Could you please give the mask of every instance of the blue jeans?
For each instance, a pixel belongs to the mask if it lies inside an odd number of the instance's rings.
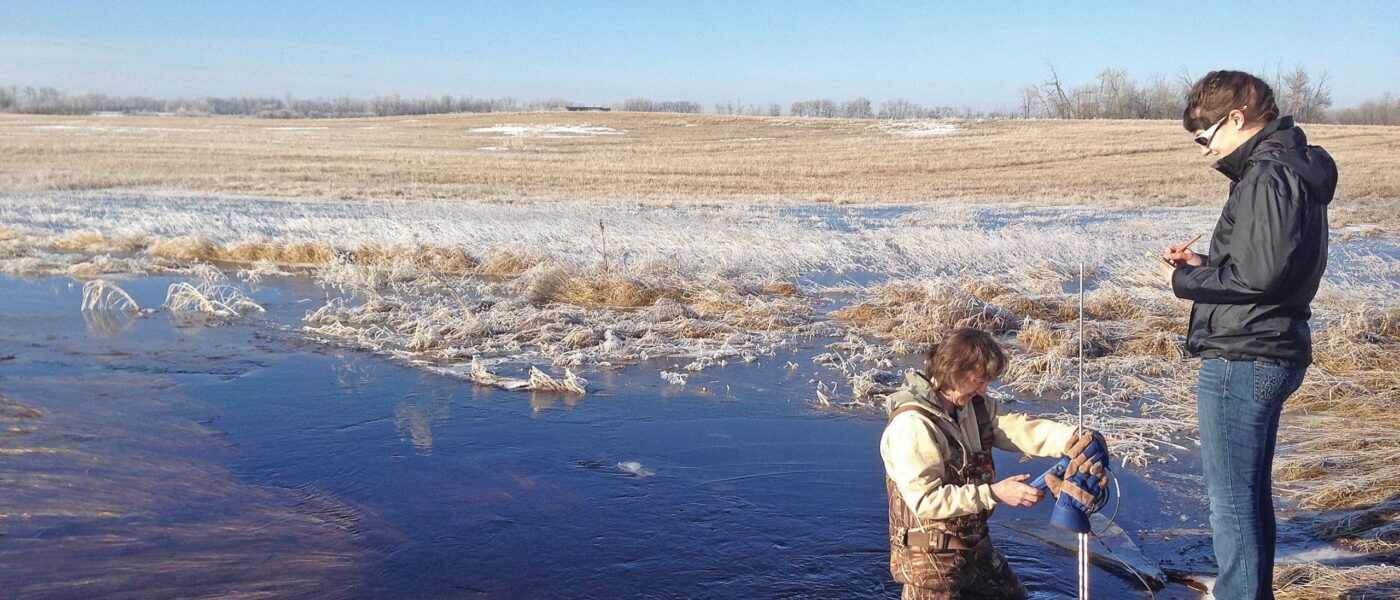
[[[1284,402],[1301,384],[1305,370],[1287,368],[1262,361],[1236,361],[1217,358],[1202,360],[1198,383],[1197,395],[1203,467],[1209,498],[1214,551],[1220,571],[1212,593],[1220,600],[1255,599],[1273,599],[1272,580],[1275,545],[1275,516],[1273,508],[1271,472],[1280,415]]]

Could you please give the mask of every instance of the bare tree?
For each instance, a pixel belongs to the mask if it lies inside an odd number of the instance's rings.
[[[830,118],[838,116],[838,108],[835,102],[829,99],[817,99],[795,102],[791,105],[790,112],[793,116]]]
[[[1017,115],[1021,118],[1028,119],[1040,115],[1043,109],[1044,103],[1040,89],[1035,86],[1028,86],[1022,90],[1020,97],[1020,103]]]
[[[848,118],[857,118],[866,119],[873,118],[871,103],[869,99],[861,97],[843,103],[841,107],[841,116]]]
[[[921,106],[907,99],[899,98],[900,99],[889,100],[881,103],[878,117],[882,119],[911,119],[922,117],[923,110]]]
[[[1332,105],[1330,77],[1325,71],[1315,79],[1303,66],[1297,65],[1291,72],[1278,74],[1274,83],[1275,95],[1283,114],[1291,115],[1300,122],[1319,122],[1325,118],[1325,110]]]

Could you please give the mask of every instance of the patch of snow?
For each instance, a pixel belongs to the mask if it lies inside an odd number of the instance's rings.
[[[472,132],[481,133],[488,133],[512,136],[537,135],[543,137],[566,137],[590,135],[621,135],[626,132],[607,127],[582,125],[576,126],[552,125],[529,126],[507,125],[471,129]]]
[[[918,124],[913,124],[916,128],[892,131],[893,134],[905,137],[925,137],[946,135],[954,133],[961,129],[952,123],[920,123]]]

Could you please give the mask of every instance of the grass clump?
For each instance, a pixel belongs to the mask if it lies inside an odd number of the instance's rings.
[[[550,300],[585,307],[603,307],[634,308],[652,305],[659,299],[666,297],[679,297],[678,293],[639,280],[614,271],[590,271],[565,276]]]
[[[884,339],[898,339],[910,343],[920,344],[938,342],[944,333],[958,327],[975,327],[1000,334],[1017,330],[1020,320],[1000,306],[987,303],[961,288],[942,282],[926,281],[922,282],[896,282],[883,285],[871,290],[870,299],[832,312],[832,317],[858,325],[864,330]]]
[[[213,244],[193,236],[181,237],[157,240],[145,250],[151,255],[168,259],[187,262],[216,260],[220,257],[219,248]]]
[[[1279,600],[1312,600],[1335,599],[1346,600],[1374,598],[1400,598],[1400,566],[1391,565],[1367,565],[1348,567],[1331,567],[1316,562],[1294,565],[1283,565],[1276,568],[1274,575],[1275,597]]]
[[[206,281],[195,284],[184,282],[178,282],[169,286],[166,299],[163,306],[169,310],[179,312],[194,312],[219,317],[234,317],[253,312],[264,312],[263,308],[233,286],[222,285]]]
[[[140,311],[140,307],[132,297],[118,286],[110,281],[102,279],[96,279],[86,283],[83,287],[83,295],[81,307],[83,312],[135,312]]]
[[[492,252],[480,263],[476,270],[479,274],[499,276],[518,276],[535,267],[543,262],[543,258],[539,256],[508,250]]]

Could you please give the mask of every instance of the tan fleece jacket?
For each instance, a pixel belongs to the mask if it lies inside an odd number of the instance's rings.
[[[895,484],[905,502],[920,520],[944,519],[990,509],[996,504],[988,484],[944,485],[943,478],[945,457],[966,448],[968,452],[981,451],[981,441],[977,431],[975,411],[969,406],[958,410],[955,418],[943,409],[930,384],[921,374],[910,372],[906,379],[906,385],[887,399],[887,408],[891,410],[905,403],[916,402],[928,408],[936,417],[952,424],[962,448],[950,443],[944,432],[920,412],[908,411],[898,416],[887,425],[882,436],[880,448],[886,471]],[[999,402],[990,399],[986,404],[994,429],[994,448],[1046,457],[1059,457],[1076,428],[1045,419],[1034,419],[1023,413],[1003,412]]]

